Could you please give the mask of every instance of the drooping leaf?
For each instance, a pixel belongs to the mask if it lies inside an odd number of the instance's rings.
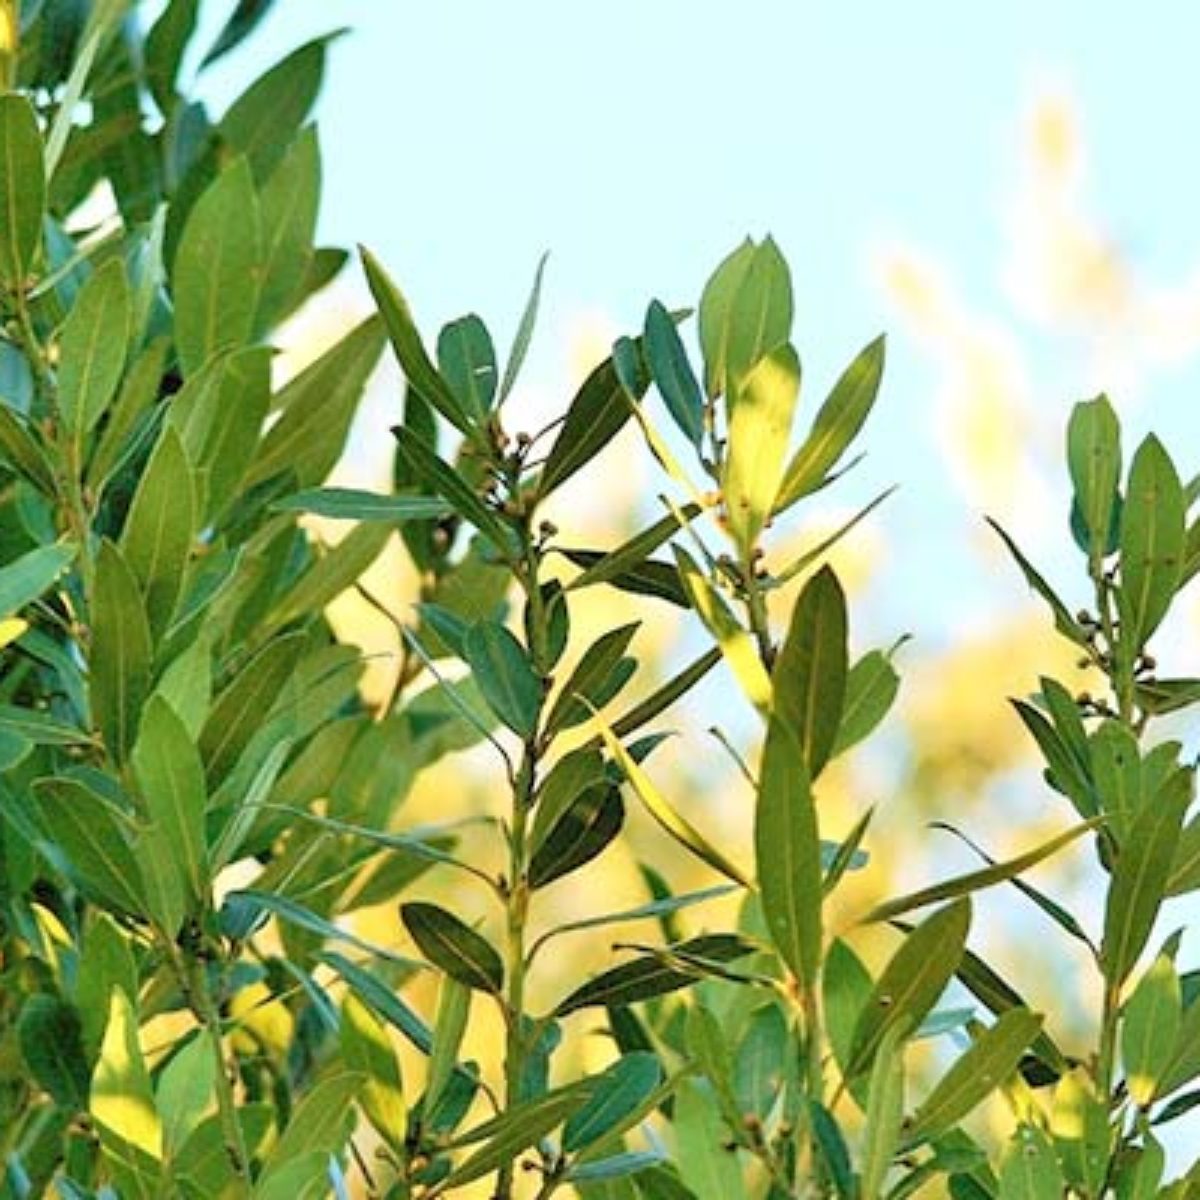
[[[401,906],[401,916],[408,931],[425,956],[448,975],[470,988],[498,994],[503,986],[505,972],[500,956],[487,940],[444,909],[428,903],[411,902]]]

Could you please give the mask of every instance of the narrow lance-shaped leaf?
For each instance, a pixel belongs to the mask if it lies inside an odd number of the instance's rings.
[[[773,670],[772,685],[774,711],[795,734],[811,779],[815,779],[829,758],[841,725],[847,685],[847,624],[845,598],[836,575],[826,566],[806,586],[795,606],[786,640]]]
[[[864,655],[848,670],[844,709],[831,753],[835,756],[848,750],[868,736],[880,723],[889,712],[899,690],[900,680],[888,654],[876,649]]]
[[[46,200],[46,184],[43,146],[34,109],[26,97],[15,93],[0,96],[0,279],[10,291],[22,290],[27,284],[33,263],[41,243],[43,217]]]
[[[1156,958],[1139,981],[1123,1007],[1121,1025],[1121,1055],[1127,1089],[1134,1101],[1144,1108],[1151,1104],[1174,1056],[1182,1020],[1182,1000],[1180,979],[1170,958],[1164,954]]]
[[[514,337],[500,386],[498,403],[502,404],[510,393],[518,377],[528,351],[536,323],[540,300],[544,271],[549,254],[543,254],[536,269],[533,284]]]
[[[881,336],[862,350],[839,379],[816,415],[810,433],[788,465],[775,507],[776,512],[784,511],[800,499],[822,487],[861,429],[877,398],[885,362],[885,339]]]
[[[504,967],[499,955],[487,940],[444,909],[428,903],[411,902],[401,906],[401,915],[407,929],[422,952],[431,962],[453,978],[470,988],[498,994],[503,987]]]
[[[76,439],[82,438],[96,426],[115,395],[123,373],[131,334],[132,300],[124,266],[120,258],[114,258],[90,276],[80,291],[62,330],[58,373],[59,401],[65,424]]]
[[[536,728],[542,693],[540,683],[530,664],[526,651],[508,629],[496,622],[479,620],[468,631],[463,642],[464,655],[485,700],[499,719],[519,736],[526,738],[531,737]]]
[[[785,457],[799,395],[801,375],[800,362],[795,350],[786,344],[771,351],[756,364],[729,398],[729,416],[722,488],[729,528],[744,559],[750,555],[775,505],[783,475]]]
[[[963,953],[971,916],[970,899],[963,897],[936,911],[909,934],[877,980],[857,1021],[846,1076],[852,1077],[868,1069],[889,1030],[899,1027],[913,1032],[932,1008],[957,970]]]
[[[794,727],[778,714],[772,714],[761,766],[755,821],[756,866],[764,914],[775,945],[783,961],[802,983],[809,987],[815,982],[822,958],[822,870],[817,815],[802,749]]]
[[[91,1069],[84,1053],[80,1017],[75,1008],[54,996],[42,993],[29,997],[22,1007],[17,1021],[16,1032],[22,1055],[35,1082],[48,1093],[60,1107],[69,1112],[78,1112],[86,1102]]]
[[[12,616],[40,597],[54,584],[73,562],[78,548],[72,543],[61,542],[50,546],[42,546],[28,552],[0,568],[0,617]]]
[[[440,373],[462,408],[481,424],[487,421],[496,397],[498,373],[494,346],[486,326],[478,316],[471,314],[446,326],[439,335],[437,353]]]
[[[861,1193],[864,1198],[882,1195],[884,1184],[900,1142],[904,1111],[905,1087],[905,1069],[904,1048],[908,1033],[900,1027],[893,1027],[884,1037],[872,1068],[867,1094],[866,1117],[861,1184]]]
[[[1080,647],[1087,647],[1088,641],[1082,628],[1062,601],[1039,572],[1032,565],[1009,535],[994,521],[988,518],[988,523],[995,530],[1022,571],[1030,587],[1045,601],[1052,611],[1055,626],[1059,633]]]
[[[406,299],[373,254],[363,246],[359,248],[370,288],[378,306],[398,361],[409,385],[460,432],[470,435],[472,422],[458,399],[441,376],[428,355],[414,321]]]
[[[1193,782],[1190,773],[1180,771],[1136,817],[1119,852],[1107,898],[1101,960],[1105,977],[1111,986],[1117,986],[1126,979],[1147,941],[1167,888],[1183,818],[1192,797]]]
[[[621,1128],[626,1117],[638,1111],[647,1097],[653,1094],[662,1080],[662,1070],[656,1054],[641,1052],[623,1056],[597,1078],[592,1096],[567,1120],[563,1134],[563,1150],[568,1153],[578,1153],[612,1135]]]
[[[1016,1069],[1028,1047],[1040,1032],[1042,1017],[1022,1008],[1013,1008],[1002,1014],[992,1026],[980,1032],[972,1044],[944,1074],[917,1110],[906,1130],[908,1141],[918,1142],[952,1128],[977,1106],[1004,1084]]]
[[[429,1114],[435,1111],[446,1087],[453,1075],[470,1016],[472,989],[449,973],[441,981],[424,1094],[421,1102],[423,1113]]]
[[[1086,548],[1094,570],[1109,550],[1118,498],[1118,488],[1121,466],[1120,425],[1108,398],[1102,394],[1093,400],[1077,404],[1072,411],[1067,434],[1067,459],[1075,495],[1075,504],[1086,532]]]
[[[662,795],[643,770],[607,726],[602,725],[600,731],[606,746],[641,801],[655,820],[675,841],[711,867],[735,882],[750,887],[750,882],[744,872],[703,837]]]
[[[657,300],[650,304],[646,317],[644,333],[646,357],[654,380],[676,425],[697,448],[701,445],[704,431],[704,401],[700,386],[693,372],[675,323],[667,309]]]
[[[1153,434],[1141,443],[1131,465],[1126,499],[1121,518],[1119,607],[1122,619],[1119,646],[1130,659],[1144,646],[1167,612],[1182,577],[1186,540],[1186,508],[1182,485],[1168,454]]]
[[[341,1015],[341,1044],[344,1061],[351,1070],[362,1074],[366,1078],[358,1101],[364,1113],[376,1131],[395,1152],[402,1153],[407,1125],[407,1112],[399,1063],[391,1045],[385,1028],[364,1003],[351,992],[344,999]]]

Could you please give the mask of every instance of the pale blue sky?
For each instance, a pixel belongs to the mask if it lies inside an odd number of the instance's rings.
[[[872,269],[872,246],[895,243],[918,246],[950,269],[969,304],[1009,319],[997,276],[1023,109],[1047,82],[1075,98],[1086,125],[1093,196],[1121,248],[1163,284],[1180,282],[1200,252],[1200,174],[1192,148],[1200,87],[1193,63],[1200,18],[1182,1],[1143,8],[1021,1],[1004,5],[744,2],[617,0],[607,3],[355,0],[340,5],[283,0],[253,45],[213,73],[215,106],[305,37],[344,23],[352,32],[336,45],[320,114],[327,176],[322,231],[329,242],[370,244],[400,280],[431,339],[439,323],[471,308],[482,313],[505,346],[541,250],[552,251],[542,330],[531,364],[536,378],[561,369],[562,343],[584,314],[601,313],[617,326],[637,325],[652,295],[674,305],[693,303],[712,266],[746,233],[773,232],[788,254],[796,276],[799,343],[812,405],[857,347],[889,329],[889,368],[880,407],[866,444],[872,456],[841,498],[848,504],[899,478],[905,485],[879,527],[907,550],[891,567],[887,624],[933,637],[962,614],[930,617],[923,599],[895,579],[959,569],[963,524],[976,519],[941,465],[929,411],[938,378],[927,353],[906,331]],[[1039,402],[1062,410],[1097,386],[1077,345],[1018,327]],[[1185,433],[1199,376],[1191,360],[1155,369],[1145,383],[1150,396],[1130,418]],[[991,605],[990,592],[967,587],[956,598]],[[1007,605],[1023,592],[1014,578]]]

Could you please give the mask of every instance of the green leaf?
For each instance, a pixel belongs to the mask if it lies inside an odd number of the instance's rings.
[[[145,428],[144,419],[146,412],[157,399],[166,364],[169,340],[164,337],[153,342],[135,359],[126,373],[124,382],[98,436],[93,454],[87,466],[86,485],[98,493],[103,492],[113,475],[137,445]]]
[[[24,291],[41,243],[43,218],[46,201],[46,183],[42,141],[33,107],[25,96],[12,93],[0,96],[0,279],[10,292]]]
[[[905,1066],[904,1051],[907,1035],[904,1029],[897,1026],[888,1031],[882,1040],[871,1071],[866,1103],[861,1192],[865,1198],[884,1194],[884,1184],[899,1145],[904,1117],[905,1083]]]
[[[77,547],[71,543],[61,542],[48,546],[41,546],[0,567],[0,617],[13,616],[44,594],[60,577],[77,557]]]
[[[158,1075],[155,1101],[163,1122],[164,1148],[168,1158],[175,1158],[188,1139],[202,1123],[211,1106],[216,1080],[216,1066],[210,1040],[202,1034],[197,1034],[179,1048]]]
[[[638,1112],[647,1098],[655,1092],[662,1079],[662,1069],[655,1054],[643,1052],[625,1055],[597,1077],[590,1098],[570,1116],[564,1128],[562,1142],[563,1151],[569,1154],[580,1153],[627,1127],[626,1122],[629,1116]]]
[[[283,157],[312,108],[322,83],[327,45],[330,38],[326,36],[311,41],[295,50],[253,83],[227,111],[217,127],[218,135],[233,155],[244,155],[258,181],[266,180]]]
[[[971,918],[970,899],[963,897],[936,911],[909,934],[877,980],[857,1021],[846,1076],[850,1078],[869,1069],[887,1033],[894,1028],[901,1028],[912,1034],[930,1011],[959,967]]]
[[[651,554],[674,535],[680,528],[677,516],[672,512],[608,553],[598,554],[582,573],[568,584],[568,590],[575,590],[614,580],[646,562]],[[701,512],[697,505],[689,504],[679,510],[686,520]],[[566,555],[580,565],[574,555],[581,553],[590,556],[591,552],[579,552],[565,551]]]
[[[1181,582],[1186,542],[1186,504],[1181,483],[1172,462],[1157,438],[1150,434],[1138,448],[1131,465],[1121,523],[1119,608],[1121,615],[1120,646],[1131,659],[1149,639],[1165,615]]]
[[[187,45],[195,31],[198,16],[199,0],[172,0],[150,30],[145,40],[145,63],[147,83],[161,114],[169,119],[177,100],[177,81]]]
[[[62,330],[58,373],[59,399],[65,425],[77,440],[91,432],[104,414],[117,391],[123,373],[130,342],[132,300],[123,262],[115,257],[91,275],[81,289]]]
[[[0,456],[7,465],[20,474],[44,495],[49,498],[54,496],[56,487],[51,463],[34,425],[25,423],[4,401],[0,399]]]
[[[552,1015],[561,1016],[588,1007],[604,1006],[619,1007],[672,992],[691,985],[702,975],[695,967],[696,962],[728,963],[752,953],[755,947],[735,935],[709,934],[673,944],[661,953],[643,955],[594,977],[574,990],[556,1006]]]
[[[494,346],[487,328],[478,316],[471,314],[448,325],[441,331],[437,346],[438,368],[449,389],[453,392],[462,410],[470,414],[480,424],[486,423],[496,398],[498,373]]]
[[[165,700],[155,695],[149,701],[142,716],[138,739],[132,753],[132,766],[152,829],[157,830],[174,869],[187,883],[188,894],[193,901],[200,901],[205,895],[208,879],[205,815],[207,798],[203,765],[197,747],[180,719]]]
[[[829,757],[841,727],[847,686],[847,624],[845,598],[838,579],[829,567],[824,568],[807,584],[794,607],[788,634],[772,673],[773,710],[795,736],[811,779],[816,779]]]
[[[727,1148],[729,1140],[716,1100],[711,1091],[698,1081],[684,1080],[676,1091],[673,1120],[676,1137],[676,1162],[684,1183],[699,1197],[731,1197],[743,1194],[741,1169],[735,1150]]]
[[[547,830],[537,850],[531,857],[528,878],[531,888],[540,888],[578,869],[598,856],[615,840],[623,825],[624,809],[619,789],[609,786],[599,786],[584,791],[559,819]]]
[[[604,568],[604,579],[589,579],[588,583],[604,582],[615,588],[632,594],[658,598],[681,608],[690,608],[689,597],[681,586],[677,569],[671,564],[655,560],[645,559],[627,568],[608,570],[607,565],[610,555],[600,551],[563,547],[558,550],[575,565],[584,569],[584,575],[595,569]],[[568,586],[574,589],[580,576]]]
[[[85,745],[93,741],[92,737],[86,732],[56,719],[39,710],[14,705],[0,704],[0,730],[36,744],[66,746]]]
[[[326,1156],[342,1150],[352,1122],[352,1102],[365,1082],[361,1074],[347,1071],[329,1076],[313,1086],[299,1103],[264,1164],[256,1192],[269,1185],[273,1179],[292,1162],[308,1154],[319,1152]]]
[[[197,201],[189,216],[176,253],[171,279],[176,315],[175,336],[184,375],[191,378],[216,352],[245,346],[252,336],[259,303],[258,276],[264,255],[259,204],[248,160],[239,157],[227,166]]]
[[[870,910],[860,921],[865,924],[888,920],[921,907],[944,900],[965,896],[1014,878],[1055,853],[1085,833],[1097,828],[1103,823],[1099,817],[1076,825],[1035,848],[1007,861],[961,875],[919,891],[886,901]]]
[[[744,558],[749,556],[757,544],[758,538],[775,506],[784,472],[784,462],[800,391],[801,371],[799,359],[792,346],[784,344],[762,357],[728,398],[729,416],[722,488],[728,527]]]
[[[700,447],[704,431],[704,401],[700,386],[693,372],[674,320],[664,306],[656,300],[650,304],[645,320],[644,339],[646,358],[655,382],[676,425],[696,447]]]
[[[1067,460],[1074,490],[1075,504],[1086,533],[1086,547],[1093,570],[1109,552],[1119,496],[1118,491],[1121,467],[1120,424],[1107,396],[1101,395],[1093,400],[1077,404],[1072,411],[1067,434]]]
[[[1011,1136],[1000,1164],[998,1200],[1061,1200],[1065,1192],[1065,1183],[1052,1146],[1041,1131],[1031,1126],[1023,1125]]]
[[[49,1094],[58,1106],[72,1113],[81,1111],[86,1103],[91,1072],[84,1052],[80,1016],[74,1007],[53,996],[42,993],[30,996],[21,1007],[16,1029],[22,1056],[34,1081]]]
[[[444,909],[428,903],[411,902],[401,906],[401,915],[406,927],[423,954],[440,969],[469,988],[500,994],[504,981],[504,966],[495,949],[480,935]]]
[[[1182,998],[1179,978],[1171,959],[1165,955],[1159,955],[1146,971],[1123,1006],[1121,1026],[1121,1054],[1127,1088],[1132,1099],[1141,1107],[1148,1107],[1156,1097],[1160,1085],[1173,1058],[1182,1020]]]
[[[421,1103],[422,1112],[428,1115],[434,1113],[453,1075],[470,1016],[472,989],[451,975],[445,975],[441,980],[424,1093]]]
[[[671,838],[715,870],[745,887],[751,887],[750,881],[743,871],[702,836],[664,797],[628,751],[605,725],[600,724],[600,733],[609,752],[649,813]]]
[[[1148,939],[1166,891],[1184,816],[1192,797],[1191,773],[1179,772],[1136,817],[1118,854],[1107,896],[1101,963],[1105,978],[1112,987],[1119,986],[1129,975]]]
[[[366,1078],[358,1101],[372,1126],[395,1153],[403,1153],[407,1124],[407,1111],[399,1062],[393,1050],[386,1030],[366,1005],[352,993],[348,993],[343,1002],[340,1023],[342,1057],[347,1067]]]
[[[1023,573],[1029,586],[1047,603],[1053,613],[1055,627],[1059,633],[1080,647],[1086,647],[1088,643],[1085,633],[1066,606],[1036,569],[1031,564],[1008,534],[992,518],[987,518],[989,524],[1000,537]]]
[[[160,637],[168,627],[174,614],[200,519],[192,466],[177,431],[169,424],[164,427],[135,492],[121,537],[121,548],[126,560],[142,587],[146,611],[152,634]]]
[[[271,11],[276,0],[238,0],[237,6],[202,61],[201,67],[207,67],[242,43],[246,38],[250,36]]]
[[[443,1182],[442,1188],[457,1187],[478,1179],[515,1160],[520,1153],[546,1136],[586,1102],[594,1090],[594,1080],[586,1079],[510,1108],[500,1116],[470,1130],[458,1140],[466,1145],[483,1139],[484,1145],[451,1173]]]
[[[982,1032],[941,1078],[918,1108],[906,1129],[906,1137],[912,1142],[924,1141],[954,1127],[979,1104],[1003,1086],[1017,1068],[1025,1052],[1041,1030],[1042,1017],[1022,1008],[1013,1008],[1002,1014],[993,1025]]]
[[[885,361],[885,340],[881,335],[861,351],[839,379],[816,415],[810,433],[788,465],[774,508],[774,512],[782,512],[799,500],[822,487],[829,479],[829,475],[860,431],[877,398]]]
[[[91,1086],[90,1110],[106,1150],[112,1137],[144,1154],[156,1165],[161,1159],[163,1146],[162,1122],[155,1108],[149,1073],[140,1048],[138,1015],[133,1001],[121,988],[113,989],[109,1007],[108,1022]]]
[[[771,679],[758,654],[751,636],[739,623],[733,613],[687,552],[675,545],[674,550],[681,579],[693,607],[716,642],[746,696],[765,718],[770,709],[772,692]]]
[[[381,1017],[400,1032],[407,1040],[425,1055],[431,1054],[433,1041],[432,1034],[428,1027],[394,990],[382,981],[375,972],[370,971],[333,951],[324,951],[319,958],[336,971],[357,996],[366,1003]]]
[[[544,272],[548,254],[543,254],[536,269],[533,285],[515,335],[499,390],[499,403],[503,403],[510,393],[522,368],[532,337],[538,313]]]
[[[32,792],[37,823],[55,858],[65,858],[72,880],[92,900],[121,913],[142,912],[143,901],[138,889],[138,865],[126,837],[124,824],[93,790],[76,779],[44,779],[37,781]]]
[[[777,713],[772,715],[761,765],[755,823],[755,843],[757,874],[764,915],[775,947],[792,973],[807,987],[815,983],[822,958],[822,870],[817,814],[801,746],[794,728]]]
[[[496,622],[479,620],[468,630],[463,643],[463,653],[484,698],[497,717],[511,730],[524,738],[530,738],[536,730],[542,695],[541,685],[529,662],[525,649],[508,629]]]
[[[699,682],[723,657],[720,648],[714,647],[706,651],[681,671],[612,723],[611,728],[614,736],[625,737],[639,729],[658,716]]]
[[[300,133],[277,168],[272,171],[261,193],[263,232],[262,279],[256,324],[257,331],[265,332],[292,311],[300,297],[312,259],[321,184],[321,158],[315,127]]]
[[[788,341],[792,322],[793,304],[789,270],[772,238],[758,245],[748,239],[721,263],[705,287],[699,307],[699,335],[705,363],[705,383],[709,397],[732,394],[749,371],[769,353]]]
[[[93,714],[111,752],[118,761],[124,761],[132,745],[142,708],[150,691],[153,650],[150,628],[136,578],[122,554],[111,542],[103,541],[97,556],[92,619],[93,633],[90,667],[90,689]]]
[[[405,298],[370,251],[360,245],[360,252],[370,288],[383,318],[392,345],[408,385],[459,431],[469,435],[473,426],[470,417],[428,356]]]
[[[535,809],[532,827],[529,833],[529,852],[535,856],[549,834],[585,791],[606,781],[604,761],[598,750],[590,745],[575,749],[563,756],[545,776],[535,796]]]
[[[593,461],[599,453],[620,431],[632,416],[631,398],[640,400],[649,382],[640,378],[634,382],[634,391],[630,395],[618,375],[614,360],[610,357],[593,370],[571,402],[560,430],[547,456],[538,485],[538,498],[544,498],[582,468]]]
[[[286,472],[302,487],[316,486],[326,478],[344,452],[354,414],[383,349],[385,340],[377,319],[372,318],[359,325],[291,381],[274,399],[283,414],[265,435],[247,470],[246,486],[251,486]]]
[[[899,690],[900,679],[887,653],[877,650],[867,653],[850,668],[846,677],[845,704],[830,756],[835,757],[861,742],[879,725],[890,710]]]
[[[618,627],[602,635],[585,652],[561,689],[545,723],[546,732],[551,735],[586,720],[592,709],[600,707],[608,700],[608,684],[618,668],[633,637],[641,623],[636,621]]]
[[[416,477],[449,502],[458,514],[477,528],[499,549],[504,550],[510,540],[508,531],[497,514],[489,508],[467,482],[431,450],[425,440],[407,428],[396,426],[391,430],[398,443],[398,453]]]

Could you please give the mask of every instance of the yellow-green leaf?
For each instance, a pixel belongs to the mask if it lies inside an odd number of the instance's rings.
[[[22,290],[27,284],[33,263],[41,243],[46,187],[43,145],[34,109],[25,95],[11,93],[0,96],[0,278],[10,291]]]
[[[1169,956],[1160,955],[1144,973],[1123,1007],[1121,1025],[1121,1054],[1127,1088],[1131,1097],[1140,1106],[1147,1106],[1155,1099],[1158,1089],[1173,1058],[1182,1020],[1182,1001],[1180,979]]]

